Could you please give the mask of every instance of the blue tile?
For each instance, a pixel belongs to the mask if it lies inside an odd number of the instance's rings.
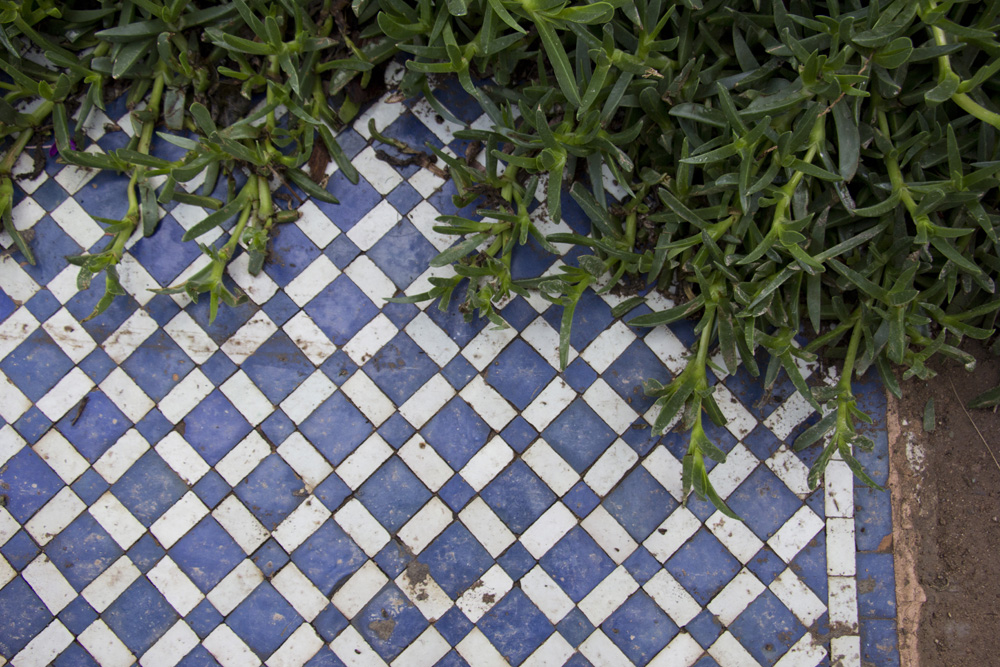
[[[470,667],[468,662],[467,662],[458,654],[456,650],[452,650],[446,654],[443,658],[436,663],[435,667]]]
[[[93,311],[95,306],[104,294],[105,278],[103,273],[95,276],[89,289],[78,293],[71,298],[65,305],[70,314],[81,323],[83,327],[98,344],[102,343],[128,319],[138,308],[138,303],[130,296],[118,296],[103,313],[91,320],[84,321]]]
[[[128,181],[121,178],[117,173],[101,170],[87,184],[76,192],[73,198],[92,216],[119,220],[123,218],[128,209]]]
[[[638,467],[620,482],[616,487],[605,499],[603,505],[612,514],[631,536],[639,542],[643,542],[679,505],[668,492],[642,467]]]
[[[268,249],[268,260],[265,264],[264,270],[280,287],[284,287],[305,270],[321,253],[312,241],[295,225],[277,225],[271,234]]]
[[[435,87],[434,94],[438,101],[460,120],[466,123],[470,124],[482,114],[482,110],[475,98],[468,94],[456,79],[449,78],[442,81],[440,86]]]
[[[533,307],[529,304],[527,300],[520,296],[515,296],[500,312],[501,316],[508,324],[519,332],[523,331],[526,327],[538,317],[538,314]]]
[[[253,302],[247,301],[240,305],[233,307],[219,307],[215,320],[210,323],[210,299],[206,296],[187,306],[186,311],[198,324],[202,329],[216,344],[221,345],[231,338],[259,309]],[[224,286],[235,294],[242,290],[226,275],[222,278]]]
[[[522,417],[519,415],[508,424],[500,434],[503,440],[518,453],[522,453],[525,449],[537,439],[538,435],[537,431]]]
[[[746,567],[766,585],[770,585],[773,580],[787,568],[786,564],[782,560],[769,546],[765,545],[746,563]]]
[[[406,215],[415,206],[423,200],[422,196],[407,182],[403,182],[385,197],[401,215]]]
[[[432,377],[437,373],[438,367],[425,351],[421,348],[404,332],[400,332],[384,345],[363,365],[363,370],[396,405],[400,406]]]
[[[122,549],[89,513],[84,512],[46,545],[45,552],[50,560],[77,591],[81,591],[101,574],[123,554]]]
[[[420,308],[413,304],[408,303],[388,302],[384,302],[381,308],[381,312],[399,329],[403,329],[421,312]]]
[[[486,441],[492,430],[487,425],[464,400],[456,396],[438,412],[422,429],[421,433],[426,440],[454,470],[460,470],[479,450]]]
[[[678,632],[678,628],[650,597],[640,590],[634,594],[611,615],[602,625],[604,632],[635,664],[644,665],[663,649]]]
[[[650,453],[656,445],[660,443],[660,436],[655,436],[652,431],[651,425],[642,417],[638,417],[634,423],[620,436],[640,457],[644,457]]]
[[[169,323],[180,311],[181,309],[173,299],[169,295],[157,294],[145,306],[146,311],[158,325],[162,327]]]
[[[72,485],[73,491],[89,506],[93,504],[111,486],[92,468],[88,468]]]
[[[325,361],[320,368],[337,386],[344,384],[358,369],[358,367],[343,350],[338,350]]]
[[[898,651],[898,635],[895,620],[868,619],[861,621],[860,628],[862,651],[862,660],[870,664],[882,667],[900,667],[900,657]]]
[[[4,292],[0,291],[0,322],[6,320],[18,307],[12,299]]]
[[[709,655],[705,655],[695,663],[692,667],[720,667],[716,661]]]
[[[225,353],[220,350],[215,352],[207,361],[200,366],[201,372],[216,386],[223,384],[237,370],[237,366],[233,363]]]
[[[342,461],[374,431],[372,425],[345,397],[342,392],[336,392],[311,414],[300,426],[300,431],[332,464],[337,465]]]
[[[600,503],[600,499],[583,480],[575,484],[563,498],[563,502],[581,519],[590,514]]]
[[[616,359],[602,376],[634,410],[641,414],[649,410],[656,399],[645,394],[645,383],[652,379],[664,384],[668,384],[672,376],[659,359],[642,340],[636,340]]]
[[[260,425],[260,429],[271,444],[275,445],[279,445],[285,441],[296,429],[294,422],[280,409],[276,408]]]
[[[47,179],[31,195],[32,199],[48,212],[52,211],[64,202],[70,196],[55,179]]]
[[[170,557],[201,590],[206,593],[216,586],[235,566],[246,558],[243,551],[220,525],[211,516],[207,516],[178,541],[169,551]]]
[[[346,667],[342,661],[330,650],[328,646],[323,646],[310,660],[305,663],[304,667]]]
[[[563,379],[578,393],[583,393],[596,381],[598,374],[580,357],[576,357],[567,367],[562,374]]]
[[[865,486],[856,487],[854,491],[854,502],[857,550],[862,551],[874,551],[880,549],[882,543],[892,532],[892,521],[891,498],[889,491],[878,491]]]
[[[461,594],[478,580],[493,564],[493,560],[472,534],[460,522],[454,522],[447,528],[420,554],[419,561],[427,565],[435,582],[453,599],[457,599]]]
[[[122,367],[149,397],[158,402],[170,392],[195,366],[194,362],[189,358],[164,330],[159,329],[150,336],[122,363]]]
[[[306,495],[303,482],[296,472],[277,454],[272,454],[267,457],[243,480],[237,484],[234,490],[235,494],[262,524],[266,528],[272,531],[302,503]]]
[[[894,566],[892,553],[857,553],[857,576],[858,610],[860,618],[895,618],[896,610]]]
[[[176,612],[151,583],[146,578],[139,578],[104,611],[102,618],[124,644],[136,655],[141,655],[172,627],[178,618]]]
[[[48,289],[42,289],[30,298],[24,305],[38,321],[44,322],[61,309],[62,305],[51,293]]]
[[[289,562],[289,557],[282,547],[271,537],[253,554],[251,558],[267,579],[271,578]]]
[[[177,667],[220,667],[219,664],[211,654],[202,645],[198,645],[187,654],[177,665]]]
[[[481,496],[508,528],[516,534],[524,533],[556,500],[556,496],[546,484],[521,460],[517,460],[495,478],[480,492]]]
[[[338,269],[343,270],[362,252],[347,236],[342,234],[334,239],[325,249],[324,253],[334,264]]]
[[[458,512],[476,495],[475,490],[459,475],[454,475],[438,490],[438,495],[453,511]]]
[[[594,540],[579,526],[575,526],[539,560],[541,566],[575,603],[581,600],[615,569],[615,564]]]
[[[136,426],[137,431],[150,443],[157,443],[168,433],[175,427],[157,408],[153,408],[150,412],[145,415]]]
[[[0,590],[0,607],[5,611],[0,616],[0,655],[9,659],[19,652],[33,638],[45,628],[53,617],[41,601],[22,578],[17,577]]]
[[[541,245],[535,237],[529,236],[525,244],[515,246],[511,256],[511,277],[515,280],[520,280],[537,278],[545,274],[556,261],[557,257]]]
[[[717,617],[706,609],[702,611],[683,628],[705,649],[713,644],[723,631],[721,623]]]
[[[517,408],[522,411],[534,400],[555,376],[556,372],[532,347],[520,339],[514,339],[483,372],[484,379]]]
[[[457,606],[452,606],[442,617],[435,622],[434,626],[448,642],[452,646],[456,645],[464,639],[474,626]]]
[[[740,563],[730,553],[712,534],[703,527],[666,562],[665,567],[692,596],[700,605],[705,606],[741,569]]]
[[[594,632],[595,628],[579,608],[574,607],[557,623],[557,628],[559,632],[573,647],[577,647],[581,644]]]
[[[481,631],[488,637],[495,648],[513,665],[518,665],[534,652],[554,631],[554,627],[547,619],[519,588],[514,588],[483,617],[477,624]]]
[[[215,508],[232,490],[228,483],[214,470],[210,470],[191,488],[202,502],[210,509]]]
[[[313,201],[341,230],[345,232],[351,229],[381,201],[381,196],[364,178],[360,178],[357,184],[350,183],[342,171],[338,170],[329,179],[327,189],[341,203],[334,205],[317,200]]]
[[[204,599],[185,617],[185,621],[200,638],[204,639],[224,621],[223,617],[207,599]]]
[[[251,432],[252,428],[224,394],[217,389],[204,398],[184,419],[184,439],[211,465],[215,465]]]
[[[279,330],[266,341],[248,358],[241,364],[241,368],[272,403],[276,404],[282,401],[314,372],[315,367],[283,330]]]
[[[434,207],[438,211],[443,215],[457,215],[469,219],[478,220],[482,217],[476,214],[477,209],[482,204],[483,198],[480,197],[460,209],[454,200],[457,193],[457,189],[454,181],[449,179],[435,192],[427,199]]]
[[[616,438],[616,434],[579,396],[542,432],[542,436],[550,446],[566,460],[577,472],[582,474],[607,448]]]
[[[66,257],[80,254],[83,249],[54,222],[50,216],[46,215],[32,227],[35,236],[31,244],[31,248],[36,260],[36,265],[27,264],[25,259],[19,250],[12,252],[10,257],[20,265],[22,270],[40,285],[46,285],[66,267]]]
[[[93,463],[111,447],[133,425],[121,411],[102,391],[95,389],[86,395],[85,400],[58,422],[57,428],[73,445],[79,453]]]
[[[826,554],[826,544],[825,531],[821,530],[793,559],[788,565],[796,575],[806,583],[821,600],[827,598],[828,592],[828,584]]]
[[[35,543],[25,530],[19,530],[0,548],[0,552],[9,563],[16,571],[20,571],[34,560],[40,551],[39,547]]]
[[[365,606],[352,623],[367,642],[386,662],[392,661],[427,628],[428,623],[422,614],[399,589],[395,584],[389,583]]]
[[[157,564],[166,553],[158,541],[155,540],[151,534],[147,532],[128,550],[127,554],[129,558],[139,571],[145,574]]]
[[[313,627],[317,632],[326,642],[331,642],[345,628],[349,625],[349,621],[332,605],[328,605],[312,622]]]
[[[355,492],[355,496],[390,533],[396,533],[431,497],[431,493],[406,465],[397,457],[393,456],[385,463]]]
[[[458,392],[465,387],[478,373],[474,367],[460,354],[454,357],[446,366],[441,369],[441,373]]]
[[[40,399],[73,368],[73,362],[67,357],[44,329],[38,328],[26,337],[23,342],[0,362],[0,368],[17,387],[34,403]]]
[[[786,485],[765,466],[761,465],[726,499],[729,507],[742,517],[749,528],[760,538],[766,542],[801,506],[801,501],[790,491]]]
[[[226,618],[226,623],[253,651],[257,656],[263,660],[280,647],[303,622],[302,618],[268,582],[263,582],[230,614]]]
[[[405,444],[416,431],[399,412],[394,412],[392,416],[379,427],[378,433],[388,444],[397,449]]]
[[[623,564],[626,569],[629,573],[640,585],[644,584],[662,569],[661,565],[657,559],[651,555],[646,548],[640,545]]]
[[[297,549],[292,553],[292,560],[296,565],[323,594],[329,596],[332,591],[363,565],[368,558],[332,519],[326,522]]]
[[[522,577],[536,565],[535,559],[519,541],[513,544],[501,555],[497,558],[497,562],[512,579],[516,581]]]
[[[587,290],[581,297],[577,305],[571,330],[570,343],[577,350],[583,350],[614,321],[610,307],[602,298],[591,290]],[[551,307],[543,315],[552,327],[559,331],[562,317],[562,307]]]
[[[78,364],[79,368],[85,372],[95,383],[99,384],[113,371],[116,366],[115,362],[111,359],[103,349],[97,348]]]
[[[389,578],[393,580],[401,574],[414,559],[412,552],[396,538],[392,540],[375,555],[373,559],[379,567]]]
[[[344,345],[359,331],[378,314],[378,309],[368,298],[345,274],[341,274],[317,296],[308,303],[304,309],[322,331],[339,347]]]
[[[149,450],[110,488],[113,495],[126,506],[134,517],[147,527],[155,521],[187,492],[187,485],[163,460],[155,451]]]
[[[794,645],[804,633],[806,629],[798,620],[778,599],[770,590],[764,590],[729,627],[730,631],[761,665],[772,665]]]
[[[405,217],[377,241],[378,242],[365,253],[392,281],[400,289],[404,289],[427,270],[431,260],[440,253]]]
[[[319,485],[313,491],[313,495],[319,499],[330,511],[334,511],[338,509],[344,501],[352,494],[352,490],[335,474],[331,474]]]
[[[162,287],[174,283],[175,279],[202,254],[196,244],[181,242],[186,230],[168,213],[161,218],[159,225],[152,236],[142,238],[130,249],[130,253],[150,274]]]
[[[262,308],[271,320],[278,326],[282,326],[300,310],[299,306],[289,297],[283,291],[279,291],[266,302]]]
[[[7,499],[6,509],[22,525],[39,509],[53,497],[65,484],[30,447],[24,447],[0,468],[0,479],[3,483],[3,489]]]
[[[486,325],[486,320],[479,318],[467,319],[460,307],[465,300],[467,289],[467,283],[463,282],[459,287],[455,289],[448,309],[443,311],[440,308],[440,300],[436,300],[432,305],[427,307],[425,312],[440,328],[446,332],[459,347],[465,347]]]
[[[74,635],[78,635],[88,628],[91,623],[98,618],[98,614],[86,601],[83,597],[75,597],[60,613],[58,618]]]
[[[748,449],[760,460],[766,460],[778,450],[782,443],[773,432],[761,423],[756,426],[743,440]]]

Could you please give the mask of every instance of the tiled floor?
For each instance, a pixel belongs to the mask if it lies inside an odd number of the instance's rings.
[[[436,215],[454,212],[449,184],[417,167],[394,168],[376,159],[366,140],[368,119],[403,141],[463,148],[425,102],[392,103],[387,97],[340,136],[363,178],[354,188],[337,172],[329,180],[341,206],[307,202],[300,223],[280,227],[265,274],[251,279],[238,258],[230,273],[252,299],[208,324],[207,303],[151,294],[146,288],[174,283],[201,265],[198,250],[177,241],[202,213],[184,205],[170,206],[155,236],[132,243],[121,270],[129,294],[102,316],[84,323],[102,287],[79,293],[64,256],[105,243],[89,214],[113,218],[124,213],[124,178],[51,164],[37,179],[20,183],[14,216],[18,228],[33,230],[38,266],[22,265],[17,251],[0,261],[0,481],[0,665],[202,666],[464,665],[855,666],[897,666],[889,496],[858,487],[843,463],[831,463],[824,488],[809,493],[804,474],[816,452],[791,453],[787,445],[815,416],[787,382],[768,397],[743,373],[716,384],[730,424],[711,433],[730,457],[710,473],[715,486],[746,522],[729,521],[705,503],[678,504],[684,435],[651,438],[652,403],[642,392],[643,379],[666,380],[683,365],[690,325],[638,331],[610,317],[615,297],[585,296],[574,326],[572,364],[557,373],[558,308],[540,299],[514,299],[501,311],[510,329],[466,323],[454,308],[386,304],[384,297],[426,289],[428,260],[453,241],[432,231]],[[865,408],[875,417],[875,452],[863,460],[880,482],[888,475],[882,389],[874,382],[857,386]],[[525,247],[514,264],[518,276],[552,269],[553,259]],[[455,89],[440,96],[462,119],[476,120],[475,108]],[[118,148],[124,140],[95,121],[90,134],[101,149]],[[564,222],[543,227],[586,229],[585,218],[567,197]]]

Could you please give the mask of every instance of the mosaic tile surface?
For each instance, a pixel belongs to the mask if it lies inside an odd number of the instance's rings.
[[[358,187],[334,171],[327,186],[343,204],[304,203],[300,222],[280,227],[263,275],[248,276],[245,257],[234,260],[229,275],[251,298],[209,324],[207,305],[147,291],[182,279],[203,265],[196,249],[177,242],[203,212],[169,204],[156,235],[132,240],[120,271],[131,296],[85,323],[102,287],[79,293],[65,257],[106,243],[91,215],[114,217],[124,213],[123,178],[55,164],[18,186],[13,219],[20,230],[32,230],[38,266],[27,266],[4,234],[0,274],[0,665],[202,666],[645,665],[692,667],[897,665],[889,495],[858,486],[843,462],[831,463],[824,487],[811,493],[804,481],[815,451],[792,453],[788,443],[817,417],[787,382],[765,397],[753,377],[717,377],[716,390],[730,423],[710,433],[729,456],[711,469],[712,482],[746,523],[731,521],[704,503],[679,504],[684,436],[650,437],[655,411],[641,384],[651,377],[665,382],[683,367],[692,328],[636,330],[610,316],[617,297],[587,294],[577,311],[570,367],[558,373],[557,332],[561,310],[538,298],[512,300],[501,310],[509,329],[465,322],[456,309],[385,303],[385,297],[427,289],[427,261],[454,241],[432,231],[436,216],[455,212],[452,186],[426,170],[381,163],[366,136],[369,117],[389,135],[419,146],[428,141],[462,155],[464,146],[424,102],[386,96],[339,136],[363,177]],[[888,476],[882,388],[870,381],[856,386],[864,407],[875,417],[875,451],[862,457],[879,482]],[[555,260],[526,246],[515,260],[516,275],[556,270]],[[536,217],[544,231],[587,230],[586,218],[567,197],[563,222]],[[481,125],[475,106],[458,89],[444,88],[440,97],[459,117]],[[88,131],[98,151],[123,145],[98,117]],[[645,309],[669,306],[663,297],[651,296]],[[199,240],[220,243],[226,233],[218,229]]]

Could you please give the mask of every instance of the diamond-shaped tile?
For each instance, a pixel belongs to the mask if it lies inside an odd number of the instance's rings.
[[[300,426],[300,431],[318,451],[322,453],[330,463],[337,465],[343,460],[371,435],[373,426],[356,407],[349,402],[343,393],[338,391],[315,410]]]
[[[460,398],[456,397],[446,404],[422,429],[421,433],[427,441],[448,463],[455,470],[461,469],[475,454],[486,441],[490,431],[488,425]]]
[[[605,633],[636,665],[645,665],[663,649],[678,632],[678,628],[651,598],[640,590],[630,598],[611,615],[601,626]]]
[[[522,461],[516,461],[481,491],[481,496],[514,533],[521,533],[528,529],[552,504],[556,500],[556,496],[546,484]]]
[[[270,583],[265,582],[259,585],[226,619],[226,623],[254,652],[258,657],[264,660],[277,650],[292,634],[303,621],[301,617],[275,589]]]
[[[73,368],[73,362],[59,347],[47,332],[42,329],[36,329],[13,351],[0,362],[0,368],[15,385],[33,402],[40,400],[63,377]]]
[[[431,493],[399,457],[392,457],[373,474],[367,480],[358,490],[355,495],[386,529],[392,532],[399,530],[431,497]]]
[[[515,340],[491,363],[483,373],[484,379],[520,410],[527,407],[549,383],[556,374],[556,370],[529,345],[521,340]]]
[[[677,506],[677,502],[672,497],[649,473],[645,468],[638,467],[620,482],[604,501],[604,506],[636,541],[641,541],[650,535]]]
[[[460,522],[455,522],[445,529],[430,546],[421,553],[419,561],[427,565],[435,582],[453,599],[458,597],[478,580],[480,576],[492,566],[493,560],[488,553],[468,530]]]
[[[179,567],[199,588],[203,592],[209,592],[237,565],[245,558],[244,552],[219,524],[215,519],[209,516],[204,518],[175,544],[169,551],[170,557]]]
[[[240,412],[221,391],[214,390],[184,417],[184,437],[193,448],[211,465],[215,465],[245,437],[250,433],[251,428]]]
[[[378,309],[358,287],[345,275],[341,275],[305,306],[304,310],[327,336],[338,346],[343,346],[370,321],[378,314]]]
[[[702,528],[667,561],[665,567],[700,605],[705,606],[740,570],[740,564],[710,532]]]
[[[160,330],[145,340],[122,365],[132,380],[152,399],[158,401],[168,394],[180,380],[194,368],[194,363],[164,331]]]
[[[268,530],[273,530],[298,507],[306,495],[302,479],[279,455],[273,454],[266,458],[245,478],[234,487],[235,493],[243,503]]]
[[[761,665],[773,665],[805,633],[805,628],[771,591],[764,591],[729,627],[730,631]]]
[[[102,618],[126,646],[137,655],[141,655],[169,630],[178,617],[175,611],[152,584],[144,578],[139,578],[113,602],[109,608],[102,614]]]
[[[187,492],[187,485],[166,463],[155,451],[148,451],[112,486],[111,493],[147,528]]]
[[[0,607],[5,611],[0,617],[0,657],[12,658],[46,627],[53,617],[46,607],[23,579],[18,577],[4,587],[0,592]]]
[[[386,662],[390,662],[415,641],[429,624],[423,615],[399,589],[395,584],[390,583],[376,595],[354,619],[352,623],[368,643]]]
[[[57,535],[53,539],[46,547],[46,554],[49,558],[77,591],[81,591],[102,573],[123,554],[122,549],[89,513],[84,513]]]
[[[408,399],[438,371],[438,367],[425,351],[418,346],[406,333],[400,332],[380,349],[363,367],[366,373],[398,407]]]
[[[801,501],[790,491],[786,485],[765,466],[758,466],[727,500],[728,505],[743,518],[756,535],[765,541],[778,531],[785,523],[801,506]]]
[[[554,627],[544,615],[518,587],[511,591],[499,602],[479,621],[478,626],[510,664],[518,665],[534,652],[554,631]]]
[[[64,486],[63,482],[41,458],[28,447],[24,447],[2,466],[2,474],[3,490],[7,500],[5,509],[22,525],[29,520],[34,513],[44,505]]]
[[[577,472],[582,473],[599,457],[616,438],[616,434],[586,403],[582,398],[577,398],[540,434]]]
[[[541,566],[574,602],[579,602],[615,569],[615,564],[587,532],[578,526],[573,528],[538,561]]]
[[[292,561],[323,594],[329,596],[331,592],[362,566],[366,560],[365,554],[333,519],[326,522],[292,553]]]
[[[80,404],[57,423],[57,428],[82,456],[94,463],[129,430],[131,423],[121,411],[102,391],[97,390],[88,393]]]

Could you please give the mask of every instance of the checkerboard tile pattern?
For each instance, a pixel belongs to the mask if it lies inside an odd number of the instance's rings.
[[[743,372],[713,379],[729,424],[710,433],[729,458],[711,468],[712,483],[746,522],[729,520],[704,502],[679,503],[684,435],[650,436],[656,409],[641,388],[646,379],[666,381],[681,369],[693,334],[688,323],[652,330],[633,329],[610,315],[618,297],[587,294],[578,310],[569,368],[557,372],[559,309],[538,298],[513,298],[502,310],[508,329],[465,320],[456,309],[386,303],[386,297],[426,290],[429,259],[454,241],[432,230],[437,215],[455,213],[452,185],[419,167],[392,167],[377,159],[366,128],[370,118],[389,136],[463,153],[464,145],[424,101],[401,100],[388,93],[339,136],[363,178],[353,187],[332,165],[328,187],[343,203],[305,202],[300,222],[279,228],[264,274],[250,277],[244,257],[233,262],[228,275],[251,299],[209,324],[207,304],[147,291],[182,279],[202,266],[198,253],[177,241],[204,212],[185,205],[168,205],[156,235],[132,239],[120,270],[129,293],[98,318],[85,322],[102,286],[80,293],[64,256],[101,247],[105,237],[91,216],[121,216],[124,178],[52,163],[36,178],[18,183],[14,224],[32,234],[39,265],[27,266],[5,234],[0,239],[0,494],[0,665],[156,666],[591,665],[840,667],[897,664],[889,496],[858,486],[844,463],[832,462],[823,487],[811,493],[804,480],[815,451],[791,452],[789,442],[817,417],[788,382],[767,395]],[[863,463],[883,483],[889,471],[880,385],[866,381],[856,388],[874,423],[876,447]],[[486,122],[459,88],[444,86],[438,96],[456,116],[474,125]],[[514,261],[522,275],[555,270],[557,262],[526,247]],[[548,230],[587,229],[584,215],[567,198],[564,221],[538,221]],[[123,143],[98,120],[89,125],[94,150],[110,150]],[[215,243],[227,234],[219,229],[201,240]],[[670,305],[654,294],[645,309]]]

